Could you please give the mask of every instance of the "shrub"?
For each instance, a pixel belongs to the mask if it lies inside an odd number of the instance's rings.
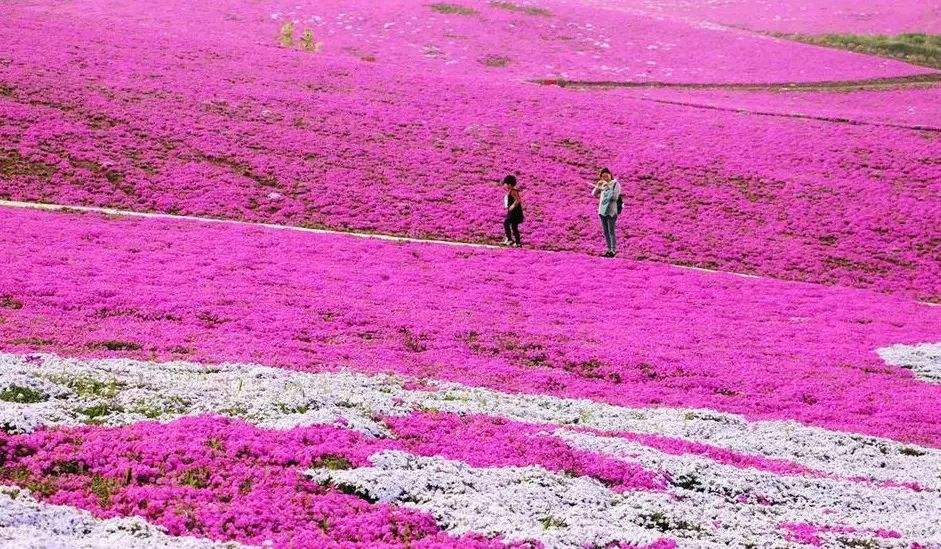
[[[287,47],[292,47],[294,44],[294,26],[292,22],[285,22],[280,29],[279,38],[279,42],[282,46]]]
[[[470,8],[456,4],[446,3],[435,3],[430,6],[432,10],[446,14],[455,14],[469,16],[474,15],[478,12],[472,8]]]
[[[489,67],[504,67],[508,65],[510,61],[509,57],[502,56],[490,55],[479,61],[483,64]]]
[[[547,9],[534,6],[522,6],[513,2],[501,1],[491,1],[490,5],[497,8],[517,12],[523,13],[527,15],[536,16],[551,17],[552,13]]]
[[[313,31],[310,29],[306,29],[303,33],[301,39],[301,48],[306,51],[318,52],[323,44],[319,42],[315,42],[315,37]]]

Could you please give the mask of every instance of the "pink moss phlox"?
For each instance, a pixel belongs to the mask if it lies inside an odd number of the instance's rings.
[[[251,362],[307,370],[347,368],[363,372],[395,372],[421,379],[443,379],[505,391],[584,398],[628,406],[677,406],[723,410],[752,418],[783,419],[935,446],[941,443],[941,391],[905,369],[885,364],[873,350],[890,344],[938,341],[941,309],[869,292],[695,272],[635,262],[607,262],[577,255],[476,250],[160,220],[109,220],[96,216],[5,210],[0,217],[0,293],[23,306],[0,309],[0,345],[6,350],[29,352],[38,350],[76,356],[134,356],[142,359]]]
[[[941,300],[941,273],[931,235],[939,222],[937,136],[902,128],[861,126],[774,116],[744,116],[735,107],[876,120],[883,116],[938,127],[938,109],[929,107],[931,90],[862,97],[858,94],[805,94],[807,101],[763,93],[719,102],[732,108],[721,111],[655,103],[633,93],[609,91],[580,92],[524,83],[534,77],[677,82],[784,82],[882,77],[931,72],[899,62],[767,38],[753,33],[610,7],[554,4],[551,17],[529,16],[472,0],[477,16],[439,14],[422,3],[365,6],[354,16],[348,2],[304,2],[255,8],[237,2],[193,3],[170,0],[147,5],[88,2],[81,12],[52,5],[21,10],[1,4],[3,56],[0,60],[0,197],[197,215],[494,243],[500,238],[500,192],[493,183],[507,171],[519,172],[529,213],[524,229],[527,246],[590,252],[599,249],[599,230],[585,186],[601,165],[611,165],[624,183],[627,210],[620,224],[622,256],[900,293],[928,300]],[[275,45],[280,25],[296,20],[328,45],[318,54]],[[505,68],[493,68],[479,62],[490,55],[512,58]],[[61,49],[61,44],[95,44],[95,48]],[[910,116],[907,108],[927,105]]]
[[[344,468],[366,465],[368,455],[389,445],[346,430],[323,425],[284,431],[266,431],[234,420],[209,417],[192,417],[165,424],[145,422],[126,427],[107,429],[94,427],[66,430],[47,430],[21,436],[3,436],[1,445],[4,480],[17,482],[53,503],[86,508],[101,517],[138,515],[164,527],[173,535],[189,535],[259,544],[270,539],[279,547],[347,543],[373,546],[398,545],[408,542],[421,546],[449,545],[479,547],[501,544],[472,536],[458,539],[443,534],[428,514],[383,504],[374,504],[330,486],[321,486],[306,479],[302,471],[311,465]]]
[[[886,529],[878,529],[870,530],[838,525],[826,525],[820,526],[809,523],[781,523],[778,527],[788,531],[787,540],[806,545],[821,546],[825,544],[825,540],[819,534],[851,534],[858,533],[871,535],[878,538],[893,539],[900,538],[901,534],[897,531]]]
[[[456,459],[481,467],[539,465],[549,470],[579,476],[586,475],[597,479],[618,491],[635,490],[658,490],[666,487],[662,475],[646,470],[642,466],[575,449],[546,431],[546,426],[526,424],[493,417],[474,415],[462,416],[440,413],[427,413],[385,418],[386,422],[408,450],[421,455],[439,455]]]

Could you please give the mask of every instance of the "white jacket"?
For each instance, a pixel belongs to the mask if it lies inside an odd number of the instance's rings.
[[[597,196],[599,199],[598,214],[604,216],[618,216],[617,205],[617,200],[621,193],[621,189],[617,179],[612,179],[611,181],[592,191],[593,196]]]

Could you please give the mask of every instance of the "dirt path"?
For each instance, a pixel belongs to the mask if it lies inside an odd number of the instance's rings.
[[[637,97],[638,100],[664,104],[675,105],[701,109],[730,112],[760,116],[766,116],[809,120],[856,125],[886,127],[936,133],[941,133],[941,127],[918,125],[911,125],[888,122],[877,122],[838,117],[831,117],[819,115],[753,110],[746,108],[713,105],[691,102],[641,97]]]
[[[931,86],[941,83],[941,72],[897,77],[854,80],[845,80],[779,83],[676,83],[653,81],[646,82],[549,79],[538,79],[530,81],[537,84],[579,89],[657,88],[673,89],[750,91],[853,91],[895,89]]]

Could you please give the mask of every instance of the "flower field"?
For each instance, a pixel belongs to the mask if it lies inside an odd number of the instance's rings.
[[[871,0],[863,3],[852,0],[831,0],[825,3],[808,0],[740,0],[696,2],[688,0],[588,0],[589,4],[616,9],[641,10],[667,17],[680,17],[695,20],[704,20],[762,31],[817,34],[843,32],[866,34],[895,34],[909,32],[922,32],[937,33],[941,25],[941,20],[937,7],[929,2],[898,2],[891,0]]]
[[[832,91],[804,91],[788,97],[756,91],[730,105],[720,99],[677,100],[673,89],[651,91],[672,103],[651,101],[637,90],[581,90],[529,84],[532,79],[714,84],[840,81],[851,87],[876,78],[939,77],[937,71],[885,59],[801,44],[744,31],[603,8],[577,9],[566,3],[547,5],[549,16],[469,2],[473,14],[443,13],[421,4],[392,5],[353,16],[345,2],[275,6],[161,1],[149,4],[145,18],[133,2],[95,2],[80,9],[29,3],[0,6],[0,14],[13,23],[0,28],[6,48],[0,59],[1,198],[101,206],[479,242],[497,242],[501,194],[494,183],[509,170],[519,173],[529,209],[526,244],[545,249],[596,251],[596,229],[585,186],[600,165],[610,165],[626,183],[628,225],[622,224],[623,256],[898,293],[929,301],[941,300],[938,241],[939,158],[936,87],[881,91],[892,96],[828,99]],[[295,39],[308,27],[322,46],[318,52],[279,45],[278,34],[286,22],[296,21]],[[743,116],[736,109],[895,124],[843,124],[797,116]],[[731,109],[697,109],[675,102],[713,105],[718,101]],[[631,29],[629,36],[612,34],[617,26]],[[108,36],[89,48],[90,36]]]
[[[0,2],[0,547],[652,547],[941,547],[941,71],[900,61],[788,40],[781,35],[941,33],[939,10],[922,1],[461,0],[454,2],[91,0]],[[602,242],[589,185],[602,165],[612,167],[624,190],[617,260],[595,257]],[[501,249],[501,177],[517,173],[526,211],[522,250]]]
[[[162,220],[105,219],[99,215],[10,211],[2,217],[4,322],[0,326],[3,395],[5,476],[55,504],[87,509],[102,517],[139,515],[173,533],[248,543],[405,542],[474,544],[539,542],[554,545],[641,543],[815,542],[848,537],[889,543],[936,542],[939,534],[929,516],[937,509],[941,398],[936,347],[941,309],[861,290],[841,290],[641,264],[620,266],[577,255],[483,250]],[[911,504],[911,512],[887,522],[887,508]],[[822,508],[838,513],[819,524]],[[597,303],[618,303],[599,314]]]

